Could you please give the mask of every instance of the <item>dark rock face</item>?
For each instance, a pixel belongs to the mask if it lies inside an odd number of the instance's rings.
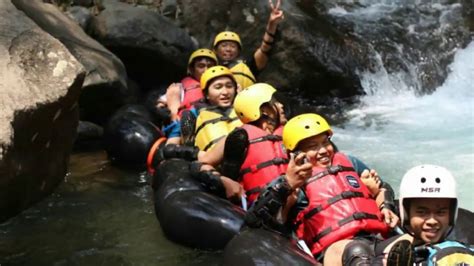
[[[50,4],[46,4],[39,0],[12,0],[13,4],[27,15],[44,30],[61,41],[81,64],[86,68],[87,74],[80,100],[81,115],[81,119],[94,122],[102,125],[112,113],[125,103],[133,101],[135,96],[127,89],[127,76],[125,68],[120,60],[113,54],[87,35],[78,24],[59,11],[56,7]]]
[[[138,8],[131,5],[114,0],[104,0],[105,9],[95,18],[91,31],[92,36],[98,40],[122,59],[127,66],[127,71],[130,77],[143,88],[149,89],[165,81],[165,83],[177,80],[186,73],[186,65],[188,56],[196,47],[190,37],[184,30],[179,28],[169,19],[160,15],[156,12],[145,8]]]
[[[0,177],[0,221],[4,221],[52,192],[58,183],[64,178],[78,123],[78,109],[77,102],[85,76],[85,70],[60,42],[41,30],[27,17],[8,2],[1,2],[0,7],[0,65],[0,90],[2,94],[0,101]]]
[[[66,13],[69,17],[75,21],[86,33],[88,29],[88,27],[92,18],[92,15],[89,9],[86,8],[81,6],[72,6]]]
[[[340,3],[336,1],[319,1],[315,4],[305,0],[299,2],[315,10],[331,23],[331,27],[361,41],[369,47],[367,51],[360,54],[373,64],[373,67],[361,69],[371,72],[382,70],[397,77],[404,82],[406,86],[421,94],[430,93],[442,84],[447,75],[449,70],[447,66],[451,63],[456,50],[464,47],[474,38],[471,24],[474,5],[465,1],[441,1],[437,3],[426,1],[415,3],[408,1],[397,1],[392,5],[373,6],[370,2],[354,4]]]
[[[363,44],[346,36],[332,27],[314,11],[298,4],[286,1],[283,6],[285,14],[285,20],[280,24],[277,41],[274,46],[268,67],[260,74],[259,79],[275,85],[279,88],[301,92],[303,97],[310,95],[314,98],[322,95],[336,97],[348,97],[363,93],[355,70],[366,63],[358,57],[360,51],[366,49]],[[182,15],[178,18],[189,30],[190,34],[194,36],[202,46],[210,46],[215,35],[221,31],[226,29],[234,31],[240,35],[243,42],[243,54],[247,57],[252,55],[261,42],[270,11],[267,2],[261,1],[210,1],[182,1]]]

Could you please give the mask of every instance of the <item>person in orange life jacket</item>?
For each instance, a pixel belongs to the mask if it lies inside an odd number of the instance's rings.
[[[244,125],[235,129],[226,137],[218,142],[215,149],[207,152],[199,152],[196,164],[193,169],[197,171],[214,171],[216,166],[220,166],[221,179],[228,198],[239,200],[242,195],[242,187],[246,191],[249,206],[258,195],[260,191],[266,184],[286,171],[287,155],[283,150],[281,134],[283,124],[287,123],[282,104],[275,99],[276,89],[265,83],[256,83],[243,90],[235,97],[234,110]]]
[[[166,95],[161,100],[166,100],[167,108],[169,109],[172,122],[163,129],[167,137],[167,144],[181,144],[180,129],[180,115],[183,110],[190,110],[193,106],[195,104],[203,100],[204,96],[200,87],[200,79],[203,73],[210,67],[217,65],[217,58],[213,51],[203,48],[201,48],[194,51],[190,56],[188,61],[187,76],[178,83],[173,83],[167,88]]]
[[[285,126],[283,133],[283,142],[290,155],[290,162],[285,176],[280,177],[267,187],[246,215],[246,223],[253,227],[263,225],[281,229],[281,223],[286,222],[284,229],[290,228],[296,231],[297,237],[305,241],[313,254],[327,265],[368,265],[375,252],[367,239],[375,240],[378,234],[386,234],[389,228],[397,225],[399,219],[394,212],[395,207],[393,191],[387,183],[381,181],[376,171],[369,168],[357,158],[340,153],[331,141],[333,132],[325,119],[316,114],[304,114],[292,118]],[[380,188],[371,192],[363,182],[379,183]],[[374,199],[372,193],[376,194]]]
[[[214,50],[217,55],[220,64],[229,68],[233,73],[237,81],[243,89],[257,82],[255,77],[267,65],[272,46],[276,39],[277,27],[278,25],[284,17],[283,11],[280,10],[281,0],[277,0],[276,4],[273,3],[273,0],[269,0],[271,11],[263,38],[260,46],[249,60],[243,60],[239,59],[242,48],[242,43],[238,34],[231,31],[223,31],[216,35],[213,44]]]
[[[455,178],[446,168],[435,165],[424,164],[412,168],[403,176],[400,187],[399,203],[401,226],[408,233],[401,235],[395,236],[384,241],[385,245],[378,246],[375,251],[378,256],[382,255],[385,260],[385,265],[391,265],[392,261],[386,255],[392,246],[408,240],[415,247],[401,256],[407,257],[412,252],[412,257],[408,264],[425,265],[474,265],[474,249],[463,243],[446,239],[455,225],[458,209],[456,186]]]

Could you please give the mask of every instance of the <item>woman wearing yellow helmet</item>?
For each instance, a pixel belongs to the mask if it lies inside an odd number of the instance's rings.
[[[285,172],[288,160],[282,145],[282,126],[286,121],[282,104],[277,101],[274,96],[276,90],[271,85],[264,83],[257,83],[241,91],[236,97],[234,104],[234,109],[244,126],[235,129],[224,139],[218,142],[215,149],[198,155],[199,161],[204,167],[199,166],[198,169],[202,168],[208,170],[219,166],[220,171],[223,175],[221,179],[228,198],[235,198],[240,201],[243,191],[247,196],[247,200],[250,205],[265,186],[271,181]]]
[[[314,256],[323,261],[325,265],[358,265],[372,258],[374,254],[373,248],[367,239],[373,239],[376,234],[387,234],[389,227],[395,227],[399,219],[393,212],[393,193],[387,183],[381,182],[375,170],[371,170],[357,158],[340,153],[331,141],[333,133],[331,128],[325,119],[316,114],[304,114],[295,117],[288,121],[283,131],[283,142],[286,148],[291,154],[286,175],[279,178],[262,194],[249,212],[247,220],[250,226],[260,225],[264,223],[271,225],[279,224],[276,219],[267,219],[275,216],[280,210],[284,217],[291,206],[287,222],[296,227],[296,235],[306,242]],[[371,192],[366,185],[366,180],[382,187]]]
[[[163,129],[168,138],[167,143],[179,144],[181,140],[180,135],[180,126],[179,119],[180,121],[182,111],[191,109],[193,105],[202,100],[204,96],[200,87],[200,79],[203,73],[209,68],[217,64],[217,58],[213,51],[203,48],[201,48],[194,51],[190,56],[188,60],[187,76],[178,83],[172,83],[167,89],[166,94],[166,98],[161,100],[166,103],[169,110],[172,122]]]
[[[281,0],[277,0],[276,4],[274,5],[272,0],[269,0],[271,11],[261,45],[255,52],[250,60],[244,60],[238,59],[242,48],[242,43],[238,34],[231,31],[224,31],[219,33],[214,39],[213,46],[221,64],[231,69],[237,81],[243,89],[257,82],[255,76],[267,65],[269,53],[275,40],[275,36],[279,22],[283,19],[284,15],[282,10],[280,10]]]
[[[230,70],[223,66],[215,66],[206,70],[201,76],[200,83],[200,87],[204,95],[204,100],[200,103],[196,104],[191,110],[185,110],[180,121],[181,127],[180,133],[182,138],[186,139],[186,145],[190,140],[192,147],[186,146],[168,145],[164,148],[160,150],[162,152],[156,154],[158,160],[173,158],[182,158],[190,160],[195,160],[199,150],[206,151],[212,149],[219,140],[224,137],[236,127],[242,124],[235,113],[232,107],[237,90],[237,84]]]

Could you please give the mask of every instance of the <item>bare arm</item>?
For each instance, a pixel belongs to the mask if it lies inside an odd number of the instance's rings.
[[[275,36],[278,24],[284,17],[283,11],[280,8],[281,0],[277,0],[276,5],[273,4],[273,0],[269,0],[269,3],[271,10],[270,16],[268,21],[261,45],[254,54],[255,62],[258,70],[262,70],[267,65],[268,59],[268,54],[270,51],[275,40]]]
[[[211,165],[215,167],[221,163],[223,159],[224,154],[224,150],[226,137],[224,137],[217,142],[215,147],[208,151],[200,151],[198,154],[198,161],[204,164],[206,164]]]
[[[170,110],[171,114],[171,119],[172,121],[177,120],[179,119],[178,114],[178,110],[181,104],[181,91],[180,84],[178,83],[172,83],[167,89],[166,93],[168,108]]]

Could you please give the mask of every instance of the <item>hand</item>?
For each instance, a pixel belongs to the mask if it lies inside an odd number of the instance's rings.
[[[227,177],[223,176],[221,176],[221,180],[224,186],[226,193],[226,197],[229,199],[235,199],[239,201],[240,201],[242,195],[244,195],[244,190],[241,184]]]
[[[361,174],[360,178],[362,182],[366,185],[370,192],[372,196],[376,196],[380,192],[380,188],[381,182],[380,178],[376,171],[373,169],[369,170],[365,169]]]
[[[269,0],[269,4],[271,9],[271,12],[269,20],[269,24],[273,24],[273,23],[277,24],[283,20],[284,18],[283,10],[279,9],[281,4],[281,0],[277,0],[276,3],[276,5],[273,4],[273,0]]]
[[[180,83],[171,83],[167,89],[167,91],[171,90],[180,91]]]
[[[302,153],[298,154],[295,158],[295,153],[290,153],[290,159],[286,173],[286,178],[290,186],[294,189],[299,187],[303,185],[306,180],[312,175],[312,164],[308,162],[304,162],[304,158],[306,158],[306,154]]]
[[[381,211],[383,217],[386,224],[390,226],[390,228],[394,228],[398,225],[399,219],[399,218],[394,212],[389,209],[385,208],[384,207]]]

